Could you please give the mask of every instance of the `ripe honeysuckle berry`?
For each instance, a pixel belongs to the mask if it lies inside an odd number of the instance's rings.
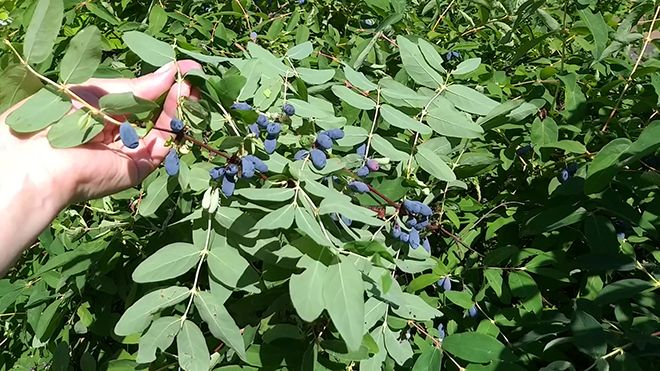
[[[428,239],[429,238],[424,238],[423,242],[422,240],[422,245],[425,251],[429,253],[431,252],[430,243]]]
[[[249,36],[252,41],[255,42],[257,38],[257,33],[253,31],[254,32],[251,32]]]
[[[366,154],[366,143],[362,143],[356,150],[356,154],[360,156],[360,157],[364,157]]]
[[[226,174],[223,178],[222,184],[221,186],[223,193],[227,197],[229,197],[233,195],[235,188],[236,184],[235,183],[235,177],[232,175]]]
[[[340,215],[340,217],[342,221],[345,225],[350,226],[352,224],[352,220],[351,219],[344,216],[345,215]]]
[[[300,5],[304,5],[306,2],[306,0],[298,0],[298,4]]]
[[[476,304],[473,304],[468,310],[468,314],[470,317],[474,318],[476,317],[478,313],[477,311]]]
[[[333,140],[338,140],[343,138],[344,136],[345,135],[343,130],[339,128],[335,128],[333,129],[332,129],[325,131],[325,134]]]
[[[370,190],[368,185],[362,182],[358,181],[352,181],[348,183],[348,188],[356,192],[361,193],[366,193]]]
[[[178,174],[179,170],[180,162],[176,149],[171,148],[166,156],[164,160],[164,165],[166,172],[169,176],[174,176]]]
[[[264,140],[264,149],[269,155],[275,152],[276,147],[277,143],[277,139],[275,138],[266,138],[268,139]]]
[[[443,340],[445,338],[446,334],[444,329],[444,325],[441,323],[440,323],[437,328],[438,330],[439,335],[438,335],[440,340]]]
[[[301,149],[294,154],[294,160],[299,161],[297,160],[302,160],[309,155],[309,151],[307,150]]]
[[[254,176],[255,172],[255,167],[254,162],[248,157],[246,156],[241,159],[241,171],[242,177],[246,178],[250,178]]]
[[[447,276],[445,276],[439,280],[438,281],[437,283],[439,287],[441,287],[445,292],[447,291],[451,291],[451,281],[449,277]]]
[[[131,124],[127,122],[123,122],[120,126],[120,130],[119,131],[121,140],[124,146],[131,149],[136,149],[139,145],[139,137],[135,129]]]
[[[422,221],[418,221],[413,227],[419,231],[420,231],[424,229],[429,225],[429,221],[427,220],[420,220]]]
[[[278,136],[281,131],[281,125],[278,123],[268,123],[267,126],[266,130],[269,135],[272,136]]]
[[[282,110],[287,116],[291,116],[295,115],[295,107],[291,104],[289,103],[285,103],[282,108]]]
[[[459,52],[455,51],[450,51],[446,53],[445,58],[448,61],[455,59],[461,58],[461,54]]]
[[[562,169],[559,175],[559,179],[560,183],[563,183],[567,181],[570,177],[570,175],[567,169]]]
[[[310,154],[310,158],[315,168],[319,170],[323,169],[326,165],[327,159],[326,154],[322,151],[318,149],[312,149],[309,154]]]
[[[260,113],[257,118],[256,123],[259,127],[264,128],[266,128],[269,122],[267,116],[261,113]]]
[[[267,164],[265,163],[259,158],[253,155],[247,155],[244,157],[249,158],[249,159],[254,165],[255,169],[261,173],[267,173],[269,169]]]
[[[398,224],[394,224],[391,231],[391,234],[393,238],[398,239],[402,233],[399,225]]]
[[[209,171],[209,174],[211,178],[215,181],[219,180],[220,178],[224,176],[225,172],[225,169],[222,167],[215,167]]]
[[[419,214],[424,215],[422,216],[428,217],[432,215],[433,214],[433,210],[427,205],[420,202],[419,205]]]
[[[256,124],[252,124],[248,126],[248,127],[251,133],[255,135],[255,136],[259,136],[260,134],[260,130],[258,125]]]
[[[620,241],[626,240],[625,239],[626,237],[624,232],[618,232],[616,236],[617,236],[617,240]]]
[[[239,169],[237,165],[232,163],[226,166],[226,170],[225,173],[232,176],[237,174]]]
[[[401,232],[401,234],[399,236],[399,240],[404,243],[408,243],[409,241],[409,234],[405,232]]]
[[[410,230],[408,243],[411,248],[416,249],[420,244],[420,238],[419,231],[418,231],[414,228]]]
[[[247,111],[252,110],[252,106],[249,104],[245,102],[237,102],[231,105],[231,109],[242,111]]]
[[[366,166],[362,166],[356,170],[356,175],[363,177],[367,176],[370,172],[369,168]]]
[[[531,152],[532,148],[532,146],[530,145],[527,145],[520,147],[516,150],[516,154],[521,157],[526,155]]]
[[[403,206],[407,212],[415,214],[419,213],[421,209],[421,203],[417,201],[408,200],[404,200],[403,202]]]
[[[575,163],[571,163],[567,165],[566,169],[568,172],[570,176],[574,176],[578,169],[578,165]]]
[[[379,170],[379,166],[380,166],[378,162],[372,159],[370,159],[366,161],[366,165],[369,169],[370,171],[374,172]]]
[[[320,149],[327,150],[332,148],[333,142],[332,144],[332,140],[330,137],[323,133],[322,133],[317,136],[316,140],[316,144]]]
[[[405,223],[408,228],[412,228],[417,224],[417,220],[416,219],[411,217]]]
[[[172,118],[170,122],[170,127],[173,132],[178,133],[184,128],[184,125],[182,121],[175,117],[176,118]]]
[[[366,27],[373,27],[375,23],[376,22],[372,19],[367,19],[363,21],[363,25]]]

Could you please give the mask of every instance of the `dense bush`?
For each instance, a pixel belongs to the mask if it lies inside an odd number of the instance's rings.
[[[0,283],[1,369],[108,370],[150,369],[219,370],[287,369],[298,370],[462,369],[475,370],[651,370],[659,360],[659,222],[658,171],[660,71],[654,39],[660,7],[652,2],[559,1],[416,1],[394,0],[336,1],[137,1],[5,0],[0,14],[2,38],[0,110],[36,92],[21,108],[32,115],[10,115],[6,123],[20,133],[48,127],[53,147],[80,146],[101,130],[105,113],[131,113],[119,132],[127,148],[150,129],[176,132],[164,165],[137,188],[65,209]],[[179,117],[167,128],[151,127],[158,105],[127,94],[109,94],[94,107],[66,117],[72,93],[60,84],[81,82],[90,77],[140,76],[175,59],[200,60],[204,68],[181,76],[196,85],[202,99],[180,101]]]

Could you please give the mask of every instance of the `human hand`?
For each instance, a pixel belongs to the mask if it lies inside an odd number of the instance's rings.
[[[163,145],[172,134],[158,130],[151,130],[149,134],[141,139],[139,147],[134,150],[124,147],[118,137],[119,126],[107,123],[105,129],[90,142],[75,148],[55,149],[50,146],[47,137],[47,130],[27,135],[14,133],[5,123],[6,117],[22,103],[19,103],[0,116],[0,151],[2,168],[6,169],[10,162],[13,170],[8,173],[16,173],[24,175],[30,183],[37,185],[43,189],[51,187],[58,192],[54,195],[62,207],[71,202],[90,199],[113,193],[138,184],[142,180],[160,164],[170,149]],[[173,61],[153,73],[135,79],[91,79],[84,83],[69,88],[92,105],[96,105],[100,97],[109,93],[132,92],[135,96],[154,101],[167,92],[161,113],[156,122],[156,127],[168,129],[171,118],[175,116],[179,96],[196,98],[196,94],[187,82],[175,84],[177,68]],[[182,75],[201,66],[194,61],[183,60],[176,63]],[[75,109],[80,107],[80,103],[74,102]]]

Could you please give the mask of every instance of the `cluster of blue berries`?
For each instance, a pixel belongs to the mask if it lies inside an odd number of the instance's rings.
[[[559,179],[560,183],[564,183],[577,172],[578,166],[577,168],[577,164],[573,163],[572,163],[560,171],[559,175]]]
[[[344,138],[344,130],[337,128],[324,131],[322,131],[317,135],[314,146],[311,150],[304,150],[304,149],[297,151],[294,155],[294,160],[301,160],[309,156],[310,159],[314,167],[319,170],[323,169],[326,165],[327,161],[327,155],[326,151],[332,149],[334,141]]]
[[[366,159],[364,165],[358,168],[355,173],[360,177],[366,177],[369,173],[377,171],[380,169],[380,164],[376,160],[372,159]],[[359,156],[364,158],[366,153],[366,144],[361,144],[356,150],[356,152]]]
[[[396,222],[394,225],[391,233],[394,238],[408,244],[412,249],[416,249],[421,245],[426,251],[430,253],[430,244],[427,237],[421,240],[420,232],[424,230],[429,224],[429,219],[433,212],[430,207],[418,201],[406,200],[403,203],[403,207],[409,216],[406,225],[409,229],[408,233],[401,231],[401,227]]]
[[[269,154],[271,154],[275,152],[277,141],[281,131],[281,124],[277,122],[270,122],[265,114],[260,113],[257,118],[256,122],[250,125],[249,124],[249,129],[255,136],[259,137],[262,131],[266,131],[266,137],[263,142],[265,151]],[[243,102],[237,102],[231,105],[232,110],[247,111],[254,109],[250,104]],[[283,112],[288,116],[295,114],[295,108],[288,103],[283,106]]]
[[[451,50],[446,53],[445,58],[446,61],[450,61],[454,59],[460,59],[461,57],[461,56],[460,52]]]
[[[222,180],[221,188],[225,196],[229,197],[233,195],[236,186],[236,182],[240,172],[240,177],[247,179],[254,177],[255,172],[265,173],[268,172],[268,166],[259,158],[253,155],[246,155],[240,159],[240,170],[238,164],[234,163],[230,163],[222,167],[215,167],[209,171],[210,178],[216,181]]]
[[[450,291],[451,291],[452,286],[451,285],[451,281],[449,277],[450,276],[444,276],[439,280],[437,281],[437,285],[442,288],[445,292]]]

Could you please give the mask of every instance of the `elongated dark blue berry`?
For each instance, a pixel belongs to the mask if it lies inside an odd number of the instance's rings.
[[[254,162],[248,157],[246,156],[241,159],[241,171],[242,177],[247,178],[251,178],[254,176],[255,172],[255,167]]]
[[[170,127],[173,132],[177,133],[181,131],[184,127],[184,123],[180,120],[177,118],[172,118],[170,122]]]
[[[561,183],[567,182],[570,177],[570,174],[567,169],[563,169],[560,173],[559,179]]]
[[[348,218],[343,215],[340,215],[342,221],[345,225],[350,226],[352,224],[352,220]]]
[[[288,103],[287,103],[283,105],[282,110],[287,116],[291,116],[295,115],[295,108],[292,104]]]
[[[439,280],[438,280],[437,284],[445,291],[450,291],[451,289],[451,281],[449,277],[448,276],[444,276],[444,277]]]
[[[235,180],[234,176],[226,174],[223,178],[222,184],[221,186],[222,190],[225,195],[225,196],[229,197],[233,195],[235,188]]]
[[[251,133],[255,135],[255,136],[259,136],[260,134],[260,130],[258,125],[256,124],[252,124],[248,126],[248,127]]]
[[[255,42],[256,42],[257,36],[258,36],[256,32],[252,31],[249,36],[252,41]]]
[[[209,171],[209,174],[212,179],[216,181],[223,177],[225,173],[225,169],[222,167],[215,167]]]
[[[237,165],[232,163],[232,164],[227,165],[225,169],[226,169],[225,173],[232,176],[237,174],[239,169]]]
[[[526,155],[531,152],[532,148],[532,146],[530,145],[527,145],[520,147],[516,150],[516,154],[521,157]]]
[[[179,171],[180,161],[177,152],[174,148],[171,148],[164,160],[164,165],[166,172],[169,176],[175,176]]]
[[[571,163],[567,165],[566,169],[568,172],[570,176],[574,176],[578,169],[578,165],[575,163]]]
[[[356,175],[357,175],[361,177],[367,176],[370,172],[369,168],[367,166],[363,166],[358,169],[357,168]]]
[[[302,149],[295,153],[293,157],[295,161],[301,160],[308,156],[310,151]]]
[[[245,111],[252,110],[252,106],[250,104],[243,102],[237,102],[231,105],[231,109],[242,111]]]
[[[408,243],[409,241],[409,234],[405,232],[401,232],[400,236],[399,234],[399,239],[401,242]]]
[[[418,231],[414,228],[410,230],[409,235],[409,239],[408,244],[409,244],[411,248],[415,249],[420,246],[420,238],[419,231]]]
[[[476,317],[478,313],[477,311],[476,304],[474,304],[468,309],[468,313],[470,317],[474,318]]]
[[[257,119],[256,122],[257,125],[262,128],[266,128],[268,124],[268,120],[267,116],[263,114],[259,114]]]
[[[317,136],[316,141],[318,148],[325,150],[331,149],[333,144],[331,138],[327,135],[322,133]]]
[[[248,159],[253,162],[255,169],[261,173],[267,173],[269,169],[267,164],[265,163],[259,158],[253,155],[248,155],[244,157],[250,158]]]
[[[419,213],[421,209],[421,203],[417,201],[409,200],[405,200],[403,203],[403,207],[405,208],[407,212],[415,214]]]
[[[441,322],[437,327],[439,335],[438,336],[440,340],[443,340],[446,336],[446,335],[443,324]]]
[[[420,231],[424,229],[429,225],[429,221],[427,220],[420,220],[422,221],[418,221],[413,227],[419,231]]]
[[[391,234],[393,238],[397,239],[399,238],[401,234],[401,230],[399,225],[398,224],[394,224],[394,225],[392,228]]]
[[[366,153],[366,143],[362,143],[356,150],[356,154],[357,154],[362,157],[364,157]]]
[[[419,209],[419,213],[424,216],[428,217],[432,215],[433,214],[433,210],[428,206],[426,204],[420,203]]]
[[[318,149],[314,149],[310,151],[310,156],[312,163],[316,169],[323,169],[326,165],[327,159],[326,154],[322,151]]]
[[[411,217],[405,223],[408,228],[412,228],[417,224],[417,220],[416,219]]]
[[[361,193],[365,193],[370,191],[369,186],[366,184],[362,182],[358,181],[352,181],[348,183],[348,188],[356,192]]]
[[[277,143],[277,139],[275,138],[266,138],[268,139],[264,140],[264,151],[265,149],[266,153],[271,154],[275,152],[276,147]]]
[[[425,250],[429,253],[431,252],[430,243],[428,239],[429,238],[424,238],[423,242],[422,240],[422,245],[424,249]]]
[[[333,140],[338,140],[343,138],[344,136],[345,135],[343,130],[339,128],[335,128],[326,131],[325,134]]]
[[[374,172],[379,170],[379,164],[376,160],[370,159],[366,161],[366,165],[369,169],[370,171]]]
[[[139,137],[136,131],[132,125],[128,122],[124,122],[120,125],[120,129],[119,131],[121,140],[124,146],[131,149],[136,149],[139,145]]]
[[[281,125],[278,123],[269,123],[267,126],[266,130],[269,135],[274,136],[278,136],[281,131]]]

